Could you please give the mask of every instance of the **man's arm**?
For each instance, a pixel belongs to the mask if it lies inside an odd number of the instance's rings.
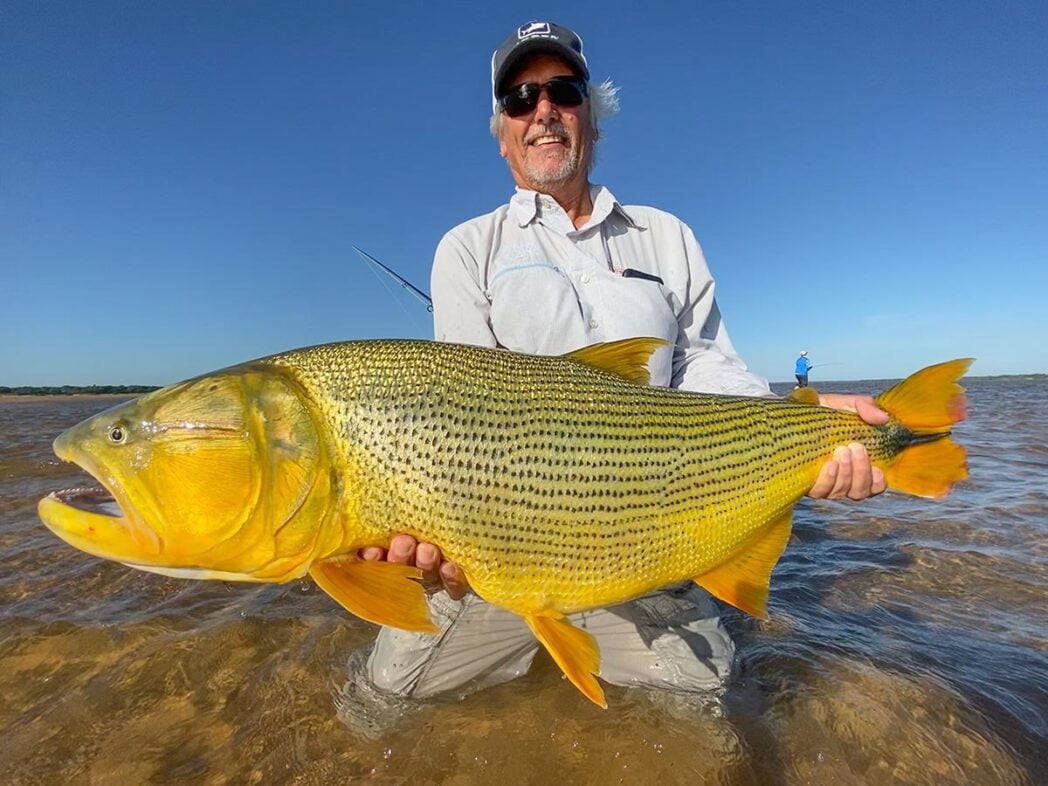
[[[442,238],[436,250],[432,269],[431,282],[434,328],[434,336],[436,340],[490,347],[498,346],[490,324],[490,304],[480,280],[479,261],[453,233],[449,232]]]

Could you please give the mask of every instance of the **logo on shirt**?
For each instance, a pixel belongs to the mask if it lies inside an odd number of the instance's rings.
[[[548,22],[540,22],[536,21],[521,26],[518,30],[518,40],[522,40],[534,35],[547,36],[551,35],[550,26]]]

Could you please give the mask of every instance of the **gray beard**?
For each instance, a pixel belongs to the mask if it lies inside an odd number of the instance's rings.
[[[529,162],[525,162],[525,172],[530,182],[543,187],[553,186],[570,180],[579,170],[579,158],[577,150],[573,148],[561,160],[559,166],[554,169],[536,166]]]
[[[579,167],[579,155],[577,147],[573,145],[568,148],[567,155],[561,158],[560,165],[552,170],[545,167],[539,167],[525,161],[524,172],[530,182],[544,188],[557,185],[567,181],[577,174]],[[543,133],[558,133],[571,140],[571,136],[564,125],[555,121],[546,125],[543,131],[533,137],[537,137]]]

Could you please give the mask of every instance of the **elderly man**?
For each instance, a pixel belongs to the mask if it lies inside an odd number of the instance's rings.
[[[592,343],[641,336],[663,337],[670,343],[651,360],[652,383],[703,392],[771,396],[766,381],[751,373],[733,349],[714,297],[714,282],[691,230],[677,218],[656,208],[621,205],[607,188],[589,182],[600,120],[617,110],[616,89],[610,82],[593,85],[580,37],[560,25],[537,21],[521,26],[495,52],[492,59],[493,116],[490,127],[517,187],[508,204],[448,231],[436,250],[432,280],[436,339],[542,354],[561,354]],[[442,560],[438,547],[401,535],[394,539],[389,550],[367,549],[364,557],[418,565],[443,590],[431,595],[430,608],[443,633],[430,636],[383,628],[368,661],[368,675],[375,685],[401,695],[427,696],[450,691],[462,693],[509,680],[526,672],[539,646],[524,621],[471,595],[460,569]],[[708,594],[690,582],[618,606],[575,615],[572,620],[595,636],[601,652],[600,676],[607,682],[697,693],[719,687],[730,675],[734,649]],[[823,470],[810,496],[860,499],[884,490],[883,474],[873,469],[863,448],[843,446]],[[866,397],[823,396],[823,404],[853,410],[872,423],[887,419]]]

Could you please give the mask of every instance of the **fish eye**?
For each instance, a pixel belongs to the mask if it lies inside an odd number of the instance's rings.
[[[115,424],[110,427],[107,435],[110,442],[114,444],[122,444],[126,441],[127,435],[125,427],[120,424]]]

